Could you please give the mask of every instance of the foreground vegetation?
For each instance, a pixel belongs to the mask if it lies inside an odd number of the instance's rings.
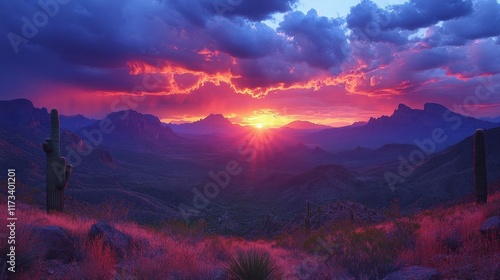
[[[485,237],[479,231],[481,224],[489,217],[500,214],[500,192],[490,196],[488,204],[478,205],[472,202],[436,209],[423,211],[415,215],[393,218],[386,222],[373,225],[354,224],[349,221],[334,221],[316,230],[291,229],[286,233],[267,240],[247,240],[236,237],[226,237],[204,233],[202,223],[185,226],[179,223],[169,222],[155,228],[147,227],[124,221],[118,221],[117,217],[99,214],[99,218],[85,218],[72,214],[48,214],[24,204],[17,207],[18,221],[16,255],[17,266],[15,278],[11,272],[5,271],[5,260],[2,260],[2,278],[16,279],[267,279],[341,279],[381,279],[388,274],[404,267],[421,266],[437,269],[444,279],[498,279],[500,275],[500,240],[495,236]],[[90,227],[99,220],[105,219],[125,236],[131,236],[133,246],[118,248],[109,245],[104,238],[89,238]],[[52,256],[41,254],[47,251],[49,242],[36,235],[37,229],[49,226],[60,227],[69,237],[69,244],[73,247],[69,259],[61,257],[65,248],[58,248]],[[4,237],[1,244],[2,256],[6,255],[7,245]]]

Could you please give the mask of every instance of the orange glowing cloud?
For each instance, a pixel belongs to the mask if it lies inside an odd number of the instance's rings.
[[[234,80],[242,77],[229,69],[223,72],[209,73],[202,71],[191,70],[184,67],[175,65],[169,62],[162,63],[161,66],[155,66],[139,61],[131,61],[127,63],[130,75],[144,75],[146,74],[159,75],[165,80],[162,90],[155,93],[150,93],[153,95],[157,94],[161,95],[168,94],[188,94],[195,90],[199,89],[207,83],[211,83],[218,86],[222,83],[228,84],[234,92],[251,96],[256,98],[260,98],[265,96],[272,92],[294,89],[306,89],[316,91],[325,86],[335,86],[349,81],[341,76],[337,77],[327,76],[326,72],[319,76],[306,81],[298,82],[291,84],[279,83],[266,87],[247,88],[237,86],[234,82]],[[219,53],[213,52],[205,49],[197,53],[204,55],[207,59],[211,59]],[[180,81],[182,76],[189,76],[193,81],[189,86],[183,85]],[[236,59],[231,62],[237,65]]]
[[[160,66],[153,66],[140,61],[132,61],[127,63],[130,75],[145,75],[149,74],[158,76],[164,82],[161,87],[161,91],[157,91],[156,93],[147,93],[152,95],[159,94],[157,95],[174,94],[188,94],[195,90],[199,89],[207,83],[211,83],[215,85],[219,86],[221,82],[231,84],[231,79],[236,77],[228,71],[226,72],[219,72],[212,74],[201,71],[197,71],[174,65],[173,63],[165,62]],[[181,82],[184,79],[189,78],[193,81],[188,85]]]

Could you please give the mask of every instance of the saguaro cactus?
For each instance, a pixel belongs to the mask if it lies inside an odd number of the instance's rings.
[[[474,135],[474,176],[475,192],[477,203],[487,203],[487,182],[486,159],[486,153],[485,134],[483,130],[477,129]]]
[[[310,204],[311,203],[307,202],[307,210],[305,220],[305,227],[308,231],[310,228],[311,223],[310,214]]]
[[[51,112],[51,133],[50,137],[43,145],[43,149],[46,154],[46,180],[47,202],[47,210],[48,214],[51,210],[63,212],[64,208],[64,192],[65,190],[72,171],[72,165],[66,163],[66,159],[60,155],[60,128],[58,111],[54,108]]]

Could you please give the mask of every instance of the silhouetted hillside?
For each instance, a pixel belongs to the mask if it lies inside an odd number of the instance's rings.
[[[305,142],[306,144],[317,145],[329,151],[339,151],[354,148],[358,146],[373,148],[377,148],[387,144],[410,144],[414,145],[421,141],[432,138],[435,131],[447,139],[441,143],[436,143],[436,152],[457,143],[463,139],[473,134],[476,129],[481,128],[485,129],[498,127],[498,124],[485,121],[461,115],[450,111],[445,107],[438,104],[426,103],[423,110],[417,109],[413,109],[401,103],[391,116],[383,116],[379,118],[371,118],[367,124],[360,127],[352,126],[340,128],[334,128],[320,131],[307,136]]]

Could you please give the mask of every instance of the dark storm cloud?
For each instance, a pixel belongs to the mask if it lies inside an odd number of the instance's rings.
[[[210,33],[213,39],[216,41],[218,49],[227,53],[234,57],[241,58],[256,58],[276,54],[283,45],[283,38],[280,38],[272,28],[262,23],[253,23],[239,18],[232,21],[224,21],[225,24],[217,24],[210,28]]]
[[[242,17],[254,21],[259,21],[270,18],[274,13],[282,13],[291,11],[294,4],[298,3],[298,0],[203,0],[197,1],[175,0],[168,1],[163,1],[179,12],[185,18],[196,25],[201,26],[205,26],[208,21],[215,17],[229,17],[227,18]]]
[[[347,26],[352,30],[351,38],[354,40],[359,40],[373,42],[386,42],[401,45],[406,43],[407,41],[408,32],[402,32],[399,30],[388,30],[387,26],[389,25],[392,19],[388,11],[380,8],[373,2],[369,0],[363,0],[361,3],[351,8],[350,14],[346,17]]]
[[[409,55],[405,61],[405,64],[408,69],[414,71],[422,71],[431,69],[444,67],[444,66],[457,61],[460,59],[466,58],[451,51],[447,48],[442,47],[440,48],[428,49],[417,52]]]
[[[329,70],[333,68],[338,68],[342,62],[346,59],[348,52],[347,38],[342,27],[343,21],[340,19],[332,19],[325,17],[319,16],[315,10],[311,10],[306,14],[297,11],[286,15],[284,19],[280,24],[277,32],[282,32],[289,37],[292,47],[289,51],[289,55],[296,61],[303,61],[314,67]]]
[[[279,12],[288,12],[292,10],[293,5],[299,1],[297,0],[233,0],[227,2],[231,5],[231,2],[235,3],[234,10],[230,10],[228,13],[230,16],[232,12],[232,14],[242,16],[249,19],[254,21],[258,21],[269,18],[273,14]],[[210,1],[212,2],[216,3],[216,1]]]
[[[353,32],[353,38],[359,39],[360,38],[375,42],[387,42],[395,44],[403,44],[407,43],[407,39],[411,32],[416,29],[430,26],[439,22],[461,17],[469,15],[472,11],[472,2],[469,0],[446,0],[442,1],[428,0],[412,0],[404,4],[391,6],[387,9],[382,9],[372,1],[368,0],[364,0],[352,8],[349,14],[346,18],[347,25]]]
[[[466,16],[473,11],[471,0],[443,0],[439,1],[433,0],[410,0],[409,2],[399,5],[392,5],[386,10],[379,7],[370,0],[363,0],[361,3],[351,8],[351,12],[347,17],[347,23],[350,28],[358,28],[363,30],[373,24],[378,24],[380,29],[384,31],[394,29],[400,29],[413,30],[429,26],[439,22],[461,17]]]
[[[287,87],[299,82],[306,82],[318,75],[319,70],[312,69],[305,63],[296,63],[290,62],[281,57],[266,57],[262,58],[249,60],[247,59],[239,61],[239,65],[238,74],[239,72],[241,77],[233,78],[233,83],[239,87],[246,88],[271,87],[269,86],[278,85],[278,87]]]
[[[342,20],[318,16],[316,10],[311,10],[306,14],[299,12],[288,13],[276,31],[263,24],[232,20],[233,25],[224,24],[213,29],[213,36],[217,41],[220,48],[235,57],[241,58],[235,68],[235,73],[239,76],[232,79],[233,84],[240,88],[246,88],[259,89],[267,87],[285,88],[290,87],[297,83],[305,83],[321,74],[330,73],[339,74],[342,63],[346,60],[349,50]]]
[[[47,24],[36,28],[36,34],[31,39],[23,31],[23,27],[33,34],[33,15],[43,9],[34,1],[13,1],[8,4],[4,1],[0,3],[1,28],[5,35],[10,32],[29,39],[28,43],[17,46],[20,54],[14,55],[13,48],[8,39],[1,42],[3,68],[9,68],[11,63],[22,72],[17,73],[18,79],[58,79],[64,83],[71,83],[95,90],[130,91],[140,78],[129,75],[128,61],[140,61],[153,66],[162,65],[164,61],[197,71],[204,71],[214,73],[222,70],[221,65],[207,62],[203,56],[196,53],[211,44],[204,32],[186,22],[180,13],[168,6],[159,2],[121,1],[90,1],[71,1],[64,5],[58,5],[59,10],[54,16],[49,18]],[[19,81],[18,86],[23,86]]]
[[[453,75],[465,78],[470,78],[478,76],[482,76],[500,74],[500,47],[495,43],[493,39],[489,39],[475,44],[471,44],[463,47],[454,47],[453,49],[456,54],[460,55],[461,59],[456,60],[452,63],[448,63],[445,67],[449,75]]]
[[[419,28],[426,27],[437,23],[440,21],[444,21],[469,15],[472,11],[472,0],[410,0],[409,2],[399,5],[395,5],[391,7],[390,20],[386,27],[387,29],[398,28],[410,30],[414,30]]]
[[[138,62],[160,69],[172,66],[213,75],[231,70],[233,75],[241,77],[241,83],[260,87],[275,83],[292,83],[294,78],[309,77],[304,63],[314,68],[329,70],[338,69],[345,58],[347,47],[345,31],[341,26],[341,21],[318,16],[313,9],[307,14],[296,12],[287,15],[280,27],[281,35],[263,23],[251,21],[282,11],[288,11],[295,1],[256,1],[226,2],[235,4],[232,10],[227,10],[222,18],[214,6],[214,1],[197,1],[188,5],[186,1],[99,1],[95,0],[74,1],[58,5],[58,13],[48,18],[48,23],[38,28],[35,36],[29,38],[29,44],[18,44],[19,55],[12,57],[13,49],[8,40],[3,40],[2,53],[10,57],[4,61],[24,65],[23,79],[34,78],[59,80],[63,83],[79,85],[87,89],[125,91],[141,78],[128,75],[129,62]],[[0,2],[1,29],[7,33],[11,32],[23,37],[23,17],[32,22],[33,15],[43,9],[34,1]],[[254,67],[262,65],[262,61],[268,61],[269,68],[261,72],[271,76],[262,79],[260,74],[253,74],[248,77],[240,76],[258,72]],[[236,59],[258,59],[253,62],[243,62],[240,68]],[[301,68],[304,73],[300,76],[296,75]],[[26,61],[20,57],[33,57]],[[51,3],[58,3],[53,0],[45,0]],[[214,53],[208,58],[208,52]]]
[[[442,27],[436,27],[432,36],[426,39],[428,43],[434,46],[439,45],[463,45],[472,40],[497,36],[500,35],[500,4],[495,0],[485,0],[481,1],[477,1],[474,6],[474,12],[468,16],[447,21],[443,23]]]

